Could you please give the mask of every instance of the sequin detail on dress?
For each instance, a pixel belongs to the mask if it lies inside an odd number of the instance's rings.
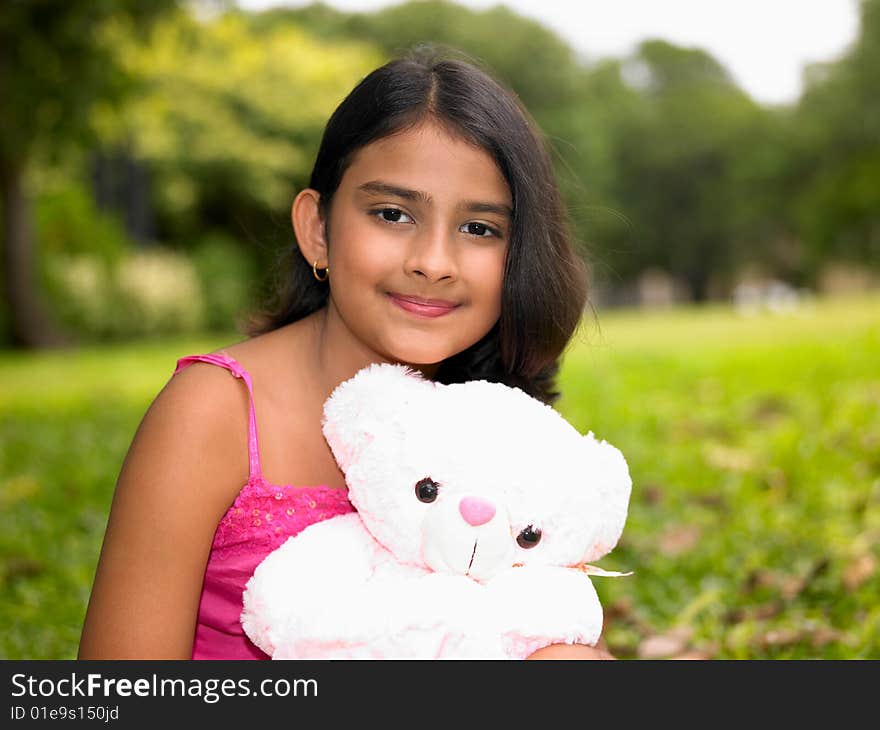
[[[258,549],[268,552],[280,546],[288,538],[310,525],[328,518],[353,511],[345,490],[327,486],[302,487],[273,485],[262,478],[248,481],[217,527],[212,547],[212,559],[223,560],[233,555]]]

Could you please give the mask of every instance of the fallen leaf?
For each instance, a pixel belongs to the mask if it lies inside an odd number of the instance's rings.
[[[841,639],[843,634],[833,627],[812,625],[806,626],[771,629],[755,637],[753,644],[763,649],[783,647],[809,642],[812,647],[817,648]]]
[[[772,629],[757,637],[756,641],[763,649],[785,646],[789,646],[798,643],[804,639],[807,632],[800,630],[789,628]]]
[[[773,588],[778,587],[780,580],[777,573],[765,568],[757,568],[748,573],[743,583],[742,592],[748,595],[762,588]]]
[[[621,597],[609,604],[605,609],[605,616],[611,618],[629,618],[633,610],[633,602],[631,598],[627,597]]]
[[[842,632],[830,627],[820,627],[814,631],[811,639],[811,643],[814,648],[820,648],[830,643],[840,640],[843,635]]]
[[[707,660],[712,659],[712,656],[703,650],[697,649],[692,649],[668,658],[672,660]]]
[[[652,629],[650,625],[640,618],[634,608],[632,599],[628,597],[621,597],[610,604],[604,609],[605,622],[609,624],[625,623],[633,627],[642,635],[651,633]]]
[[[715,509],[727,509],[727,501],[722,494],[708,494],[694,497],[694,501],[702,506]]]
[[[750,617],[757,619],[766,619],[771,618],[781,613],[784,607],[784,603],[780,601],[774,601],[768,603],[757,605],[750,613]]]
[[[771,618],[780,614],[786,605],[783,601],[772,601],[768,603],[758,604],[753,606],[732,608],[727,611],[724,616],[725,622],[729,624],[738,624],[748,620],[759,620]]]
[[[796,597],[806,588],[811,584],[813,580],[825,572],[829,565],[829,559],[826,557],[816,561],[804,575],[800,576],[791,576],[782,583],[781,590],[782,597],[789,602]]]
[[[46,567],[41,561],[29,557],[21,556],[12,556],[7,558],[0,574],[0,578],[4,577],[8,581],[19,579],[26,579],[35,577],[41,574],[45,571]]]
[[[640,488],[639,493],[645,502],[650,505],[655,505],[661,502],[663,495],[663,489],[659,485],[651,483],[651,484],[644,485]]]
[[[649,636],[641,642],[638,648],[638,657],[644,659],[659,659],[668,658],[681,654],[686,650],[693,631],[690,627],[683,626],[671,629],[664,634]]]
[[[781,593],[783,598],[790,601],[803,591],[807,584],[807,578],[803,576],[790,576],[784,580],[781,587]]]
[[[658,548],[662,554],[669,556],[675,556],[687,551],[694,547],[700,539],[702,532],[699,527],[692,525],[676,525],[667,529],[658,539]]]
[[[759,401],[752,407],[751,418],[758,421],[769,422],[783,416],[788,415],[791,411],[790,405],[784,398],[777,396],[767,396]]]
[[[873,554],[869,553],[865,553],[857,558],[844,569],[843,576],[843,583],[849,591],[854,591],[866,581],[873,576],[877,568],[877,561]]]

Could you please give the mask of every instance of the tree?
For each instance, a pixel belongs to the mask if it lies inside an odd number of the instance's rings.
[[[793,212],[798,230],[807,243],[812,273],[828,259],[844,259],[880,268],[880,94],[880,0],[863,0],[861,7],[861,24],[859,38],[843,57],[834,62],[814,66],[808,70],[806,90],[796,110],[796,144],[788,176],[795,190]]]
[[[375,46],[353,39],[321,40],[289,19],[277,18],[275,22],[234,10],[203,19],[182,10],[168,15],[155,26],[151,44],[126,55],[125,70],[139,80],[139,93],[128,100],[104,137],[124,140],[131,154],[148,165],[159,238],[181,248],[192,248],[207,232],[223,230],[245,246],[256,244],[248,254],[266,269],[275,254],[264,242],[280,235],[290,241],[289,207],[297,189],[306,186],[323,129],[334,108],[357,81],[384,60]]]
[[[71,0],[61,3],[50,0],[10,0],[0,5],[0,97],[5,101],[0,120],[0,185],[2,189],[4,301],[8,313],[11,343],[16,346],[48,346],[62,342],[46,314],[35,281],[33,245],[25,172],[38,144],[52,151],[89,136],[89,119],[97,100],[119,100],[128,86],[103,32],[113,23],[129,22],[142,33],[156,16],[175,3],[171,0],[143,3],[136,0]]]
[[[319,3],[296,9],[269,11],[262,22],[290,20],[320,36],[335,38],[359,38],[377,45],[386,57],[395,56],[420,43],[438,43],[461,51],[479,64],[485,64],[499,80],[514,89],[528,108],[538,117],[543,109],[554,107],[572,98],[579,67],[574,51],[559,35],[537,21],[519,15],[502,4],[478,11],[448,0],[412,0],[368,13],[338,13]]]
[[[706,299],[713,275],[731,268],[741,196],[747,192],[735,187],[733,171],[747,131],[757,115],[757,106],[733,82],[723,67],[703,50],[677,47],[664,41],[644,41],[624,66],[624,74],[641,95],[641,103],[630,107],[628,116],[619,120],[614,139],[615,162],[618,172],[614,197],[632,226],[625,238],[614,242],[616,269],[625,278],[648,266],[660,267],[686,281],[695,300]]]

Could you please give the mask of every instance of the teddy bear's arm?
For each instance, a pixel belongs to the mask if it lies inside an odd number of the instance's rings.
[[[601,633],[603,620],[602,608],[592,582],[584,573],[573,569],[551,566],[524,566],[505,570],[486,584],[487,599],[500,624],[506,654],[516,658],[525,658],[539,649],[554,644],[570,644],[595,645]]]
[[[369,580],[376,566],[386,559],[387,551],[380,547],[363,526],[357,514],[347,514],[311,525],[270,553],[258,566],[246,586],[243,596],[242,626],[251,640],[266,653],[273,655],[281,637],[295,631],[296,623],[321,613],[327,606],[340,602],[347,592]]]

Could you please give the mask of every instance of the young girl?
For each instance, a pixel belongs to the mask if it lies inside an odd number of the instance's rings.
[[[297,194],[291,209],[296,243],[276,306],[252,323],[248,339],[211,354],[185,356],[145,414],[121,469],[81,639],[79,658],[267,658],[246,638],[239,623],[244,585],[260,560],[309,524],[354,510],[346,498],[344,479],[321,433],[322,404],[337,385],[371,362],[403,362],[441,383],[480,379],[505,382],[552,404],[559,357],[579,324],[586,299],[585,268],[572,249],[565,214],[549,158],[536,126],[512,94],[471,62],[418,49],[366,75],[334,112],[325,129],[308,188]],[[590,647],[553,646],[535,653],[534,658],[609,656]]]

